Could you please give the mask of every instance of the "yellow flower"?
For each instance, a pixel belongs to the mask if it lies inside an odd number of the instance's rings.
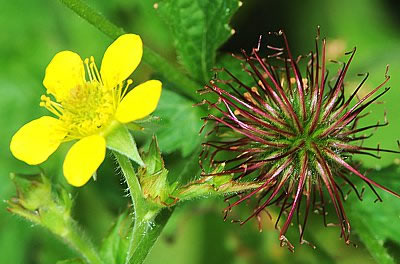
[[[15,157],[31,165],[41,164],[58,148],[61,143],[73,140],[78,140],[71,148],[67,154],[63,166],[64,176],[71,185],[78,186],[84,185],[96,171],[105,158],[107,135],[120,125],[144,118],[155,110],[161,94],[161,81],[151,80],[137,86],[127,93],[128,88],[133,80],[127,79],[139,64],[143,53],[142,40],[138,35],[126,34],[121,36],[108,47],[103,58],[100,71],[98,71],[93,58],[82,60],[78,54],[70,51],[63,51],[56,54],[47,67],[43,84],[49,93],[55,98],[54,102],[50,97],[42,95],[40,105],[46,108],[58,118],[44,116],[26,124],[18,130],[11,140],[10,149]]]

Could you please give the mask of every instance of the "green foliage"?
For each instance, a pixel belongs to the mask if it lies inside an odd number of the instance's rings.
[[[165,89],[162,93],[160,102],[154,115],[160,116],[161,120],[160,124],[162,128],[157,133],[160,148],[163,153],[171,153],[178,150],[181,152],[183,157],[186,157],[192,153],[201,142],[201,138],[199,135],[199,131],[203,123],[201,119],[205,114],[203,109],[193,106],[193,101],[187,99],[175,93]]]
[[[194,78],[202,83],[207,83],[212,75],[211,69],[215,66],[216,52],[219,47],[227,40],[232,33],[229,22],[232,16],[242,3],[236,0],[165,0],[158,3],[158,11],[169,26],[174,38],[174,42],[179,59],[186,69]]]
[[[169,171],[168,181],[184,183],[198,175],[197,157],[201,140],[198,133],[205,111],[192,105],[200,101],[195,93],[212,75],[210,69],[216,65],[226,67],[241,78],[249,77],[240,69],[239,61],[227,55],[216,58],[218,48],[232,33],[227,24],[239,5],[239,1],[162,0],[155,11],[147,1],[90,1],[99,11],[101,23],[106,25],[104,32],[114,37],[124,31],[108,23],[101,14],[105,15],[128,31],[141,34],[146,46],[143,61],[153,69],[141,65],[132,77],[136,80],[147,80],[149,75],[155,73],[173,85],[164,89],[157,115],[161,117],[161,128],[157,131],[161,149],[166,156],[166,165]],[[147,263],[219,263],[374,263],[365,246],[378,263],[396,263],[399,259],[399,201],[382,192],[383,203],[373,203],[375,196],[366,189],[363,202],[353,201],[353,193],[345,204],[353,227],[353,238],[362,240],[358,248],[345,246],[339,238],[337,228],[323,228],[318,218],[312,217],[305,237],[317,245],[317,251],[305,246],[296,247],[296,254],[289,253],[278,245],[276,232],[266,216],[263,221],[267,226],[262,233],[258,232],[257,223],[249,223],[242,227],[222,221],[222,199],[201,202],[197,200],[179,208],[148,258]],[[388,1],[314,1],[291,3],[289,7],[284,3],[278,9],[272,2],[267,5],[261,1],[246,1],[235,23],[240,36],[234,41],[254,44],[259,35],[285,26],[290,37],[294,54],[306,54],[312,45],[316,25],[322,25],[322,35],[328,37],[328,44],[333,38],[345,41],[347,50],[357,45],[358,50],[352,73],[370,71],[372,77],[366,90],[379,84],[387,63],[391,64],[392,89],[385,98],[385,104],[373,105],[373,111],[360,126],[383,121],[383,111],[387,111],[390,125],[378,131],[364,146],[374,146],[380,142],[382,147],[397,149],[396,137],[400,128],[398,102],[400,98],[398,91],[399,48],[398,26],[390,9],[384,6]],[[2,139],[0,143],[0,196],[6,199],[16,193],[7,175],[12,171],[38,173],[38,168],[27,166],[13,158],[7,148],[12,135],[22,124],[39,116],[45,112],[37,106],[41,94],[46,92],[41,83],[46,65],[55,53],[62,50],[73,50],[85,56],[95,55],[98,60],[104,48],[111,40],[56,2],[28,1],[17,0],[2,3],[0,18],[4,38],[0,38],[0,123]],[[122,206],[129,200],[122,197],[120,178],[113,175],[115,167],[109,158],[102,166],[102,176],[81,189],[74,189],[73,197],[79,201],[73,212],[86,229],[85,236],[105,237],[100,250],[106,263],[124,263],[127,243],[126,232],[133,214],[124,213],[118,217]],[[86,263],[83,259],[71,258],[78,255],[61,245],[59,241],[50,239],[51,235],[7,213],[4,202],[0,207],[0,262],[20,264],[56,263],[58,259],[68,259],[57,263],[70,264]],[[135,231],[141,242],[135,245],[129,236],[130,253],[138,264],[142,262],[154,244],[172,213],[171,209],[163,209],[149,222]],[[62,148],[42,166],[52,178],[52,182],[64,182],[62,174],[62,159],[67,148]],[[382,184],[399,191],[399,169],[392,166],[369,174]],[[366,167],[383,167],[392,163],[399,156],[381,153],[382,160],[361,157]],[[31,188],[30,181],[22,189],[36,191],[40,198],[32,199],[24,205],[24,209],[37,207],[50,199],[46,191]],[[198,83],[192,81],[175,66],[174,48],[170,43],[175,43],[176,53],[185,69]],[[218,183],[205,181],[201,183],[212,192],[225,183],[222,177]],[[156,12],[169,24],[171,34],[160,24]],[[65,190],[61,193],[57,192],[61,201],[68,201],[69,193]],[[118,219],[108,234],[103,234],[114,217]],[[148,47],[160,50],[166,57],[162,58]],[[224,49],[232,51],[239,49],[231,44]],[[248,207],[239,215],[248,216]],[[21,7],[29,11],[21,17]],[[131,183],[137,178],[134,174],[129,177]],[[172,252],[175,258],[166,259]],[[207,188],[202,188],[206,197]]]
[[[370,189],[366,186],[362,202],[358,201],[356,196],[353,192],[349,199],[350,207],[348,211],[350,219],[353,227],[359,236],[361,241],[365,244],[367,248],[379,263],[396,263],[390,253],[387,247],[387,243],[394,242],[397,249],[400,244],[400,200],[385,192],[379,191],[379,194],[382,198],[383,202],[376,201],[377,198]],[[370,178],[384,184],[389,188],[398,192],[400,191],[400,167],[397,165],[393,165],[378,171],[371,171],[368,175]]]
[[[242,82],[247,85],[247,84],[251,86],[253,85],[254,81],[253,77],[243,70],[242,65],[244,62],[233,56],[233,54],[222,54],[222,55],[218,57],[218,62],[217,64],[218,68],[224,68],[228,70],[237,78]],[[217,72],[217,77],[218,77],[223,80],[228,80],[232,78],[226,73],[222,71],[223,72]]]
[[[127,210],[119,216],[111,229],[108,234],[103,241],[101,246],[100,251],[101,256],[105,263],[114,264],[124,263],[128,251],[129,245],[129,238],[131,231],[132,224],[132,220],[129,214],[129,210]]]
[[[82,261],[84,260],[78,259],[74,258],[76,259],[62,260],[64,261],[59,261],[55,264],[83,264],[86,262]]]

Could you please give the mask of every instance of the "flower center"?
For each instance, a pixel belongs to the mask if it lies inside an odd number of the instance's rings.
[[[78,86],[70,91],[70,95],[62,104],[64,111],[63,115],[59,118],[69,127],[67,128],[71,131],[70,136],[85,136],[97,133],[98,131],[102,129],[108,124],[114,113],[114,108],[113,91],[105,88],[99,82],[91,81],[93,82],[88,82],[82,87]]]
[[[70,89],[68,96],[61,102],[54,102],[49,97],[42,95],[40,105],[44,107],[57,116],[63,123],[63,128],[68,131],[65,141],[76,139],[99,133],[107,127],[112,120],[119,103],[125,94],[129,86],[133,82],[130,79],[125,82],[120,84],[115,87],[108,87],[104,85],[98,70],[94,62],[94,58],[91,56],[90,61],[86,58],[85,63],[89,80],[82,85],[78,85]]]

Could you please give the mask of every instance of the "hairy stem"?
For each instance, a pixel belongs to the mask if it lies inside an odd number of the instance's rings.
[[[141,186],[129,158],[116,152],[113,152],[120,166],[126,180],[134,207],[134,225],[131,236],[127,255],[125,263],[128,264],[138,264],[142,263],[152,248],[173,211],[167,208],[162,209],[147,201],[142,194]]]
[[[177,70],[177,67],[171,64],[164,58],[150,48],[144,45],[143,61],[156,71],[162,74],[164,78],[168,79],[172,83],[178,84],[175,88],[180,94],[195,101],[200,101],[200,99],[196,92],[202,86],[197,83],[181,72]],[[115,39],[126,32],[121,28],[112,23],[100,13],[86,4],[86,3],[81,0],[59,0],[62,3],[73,11],[79,16],[94,26],[106,35],[113,39]]]
[[[155,243],[173,212],[174,208],[163,208],[158,214],[152,222],[152,227],[147,231],[147,235],[142,237],[141,241],[136,245],[133,252],[132,257],[129,264],[142,264],[145,259]]]
[[[62,234],[59,234],[70,246],[81,254],[89,264],[104,264],[100,257],[97,251],[92,244],[81,231],[77,225],[74,220],[70,219],[67,231]]]

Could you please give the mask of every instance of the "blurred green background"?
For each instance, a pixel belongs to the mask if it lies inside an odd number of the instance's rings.
[[[296,253],[291,253],[285,248],[279,248],[278,233],[266,217],[263,232],[259,233],[256,222],[251,222],[244,226],[223,221],[222,212],[225,205],[221,199],[209,201],[194,201],[177,208],[148,259],[146,263],[371,263],[377,263],[370,253],[374,245],[369,245],[369,252],[364,245],[368,240],[374,241],[393,257],[390,261],[399,261],[400,221],[400,202],[388,195],[383,195],[384,204],[373,204],[374,199],[367,195],[365,202],[355,205],[351,202],[346,204],[354,230],[352,238],[355,245],[346,246],[339,236],[339,229],[332,227],[324,228],[320,217],[314,216],[309,223],[305,238],[313,242],[317,249],[295,243]],[[258,35],[283,28],[288,34],[293,54],[307,54],[314,46],[314,39],[317,25],[321,26],[322,35],[328,38],[328,56],[332,59],[340,59],[344,52],[358,46],[357,54],[346,83],[350,85],[360,80],[355,74],[370,71],[371,77],[363,91],[376,87],[383,80],[386,65],[390,63],[391,91],[384,98],[385,104],[373,105],[373,112],[363,121],[369,124],[384,120],[382,112],[386,111],[390,125],[377,132],[373,139],[366,144],[396,149],[400,126],[400,28],[400,7],[396,1],[385,0],[321,1],[316,0],[296,1],[265,1],[247,0],[234,16],[231,25],[237,31],[220,49],[221,54],[237,52],[242,48],[249,49],[257,44]],[[99,64],[105,48],[113,41],[57,1],[33,1],[16,0],[0,2],[0,199],[7,200],[16,192],[8,176],[9,172],[38,172],[38,168],[28,166],[12,157],[8,145],[13,134],[23,124],[46,113],[39,105],[40,95],[45,92],[42,83],[45,68],[56,52],[63,50],[74,50],[83,57],[93,55]],[[98,180],[78,189],[69,188],[74,195],[76,203],[74,215],[96,241],[101,241],[116,215],[125,209],[129,201],[124,192],[125,187],[120,178],[114,175],[115,164],[109,156],[98,172]],[[48,232],[8,213],[5,202],[0,204],[0,263],[50,263],[76,255]],[[146,44],[176,64],[176,56],[173,37],[165,21],[160,18],[153,6],[154,1],[128,0],[98,1],[86,1],[126,31],[140,34]],[[372,173],[377,178],[390,177],[385,182],[391,187],[400,191],[400,176],[398,167],[383,168],[400,161],[394,155],[384,155],[380,161],[364,158],[368,167],[382,169],[381,173]],[[42,166],[54,182],[60,182],[67,186],[60,169],[68,146],[63,146]],[[142,64],[133,75],[136,84],[148,79],[158,71]],[[166,156],[168,168],[183,156],[178,152]],[[171,123],[177,131],[186,124],[172,119]],[[248,214],[250,209],[245,207],[235,213],[242,216]],[[141,138],[150,137],[150,133],[138,136],[140,145]],[[290,232],[297,233],[296,226]],[[164,104],[169,100],[163,96]],[[199,172],[193,169],[193,176]]]

